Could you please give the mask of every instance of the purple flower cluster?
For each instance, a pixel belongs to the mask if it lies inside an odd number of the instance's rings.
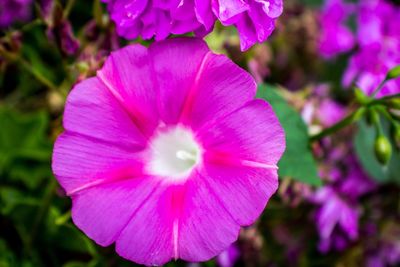
[[[348,51],[355,46],[355,39],[350,29],[345,26],[347,19],[353,8],[353,6],[340,0],[327,0],[323,9],[320,15],[320,21],[322,29],[321,34],[319,41],[319,50],[321,55],[326,58],[331,58],[336,55]]]
[[[14,23],[14,22],[19,21],[23,22],[28,20],[31,16],[32,0],[1,0],[0,3],[0,28],[4,28],[9,26]]]
[[[309,200],[319,206],[315,216],[317,227],[320,236],[319,251],[326,252],[332,249],[341,251],[346,248],[350,241],[356,240],[359,235],[359,219],[361,214],[358,202],[360,197],[373,190],[376,186],[363,172],[358,163],[352,155],[346,157],[341,153],[345,151],[333,151],[329,160],[334,162],[334,167],[322,176],[328,177],[332,180],[330,184],[319,189],[315,193]],[[346,166],[345,170],[337,166],[337,162],[344,159],[345,158]]]
[[[384,79],[388,71],[395,66],[400,64],[400,29],[398,20],[400,19],[400,7],[395,5],[387,0],[372,0],[360,1],[356,4],[351,5],[340,0],[327,0],[321,18],[322,31],[320,39],[320,53],[324,56],[329,58],[341,53],[349,51],[357,46],[355,54],[351,57],[350,62],[346,70],[342,81],[344,86],[350,86],[354,81],[366,94],[370,95]],[[378,94],[378,97],[393,94],[400,92],[400,78],[387,83]],[[353,34],[346,23],[350,16],[356,16],[356,33]]]
[[[182,34],[193,32],[198,36],[203,36],[210,32],[213,28],[215,21],[218,20],[225,26],[234,25],[239,32],[241,39],[241,49],[246,50],[256,43],[265,41],[275,28],[274,24],[277,17],[281,15],[283,8],[283,0],[166,0],[145,0],[141,1],[127,0],[102,0],[108,4],[108,9],[120,35],[128,39],[133,39],[140,36],[144,39],[150,39],[154,37],[158,41],[166,38],[171,34]]]
[[[320,166],[320,175],[325,181],[325,185],[311,194],[304,195],[304,197],[317,206],[315,216],[316,227],[320,236],[319,249],[323,253],[333,250],[341,251],[347,248],[349,244],[359,238],[359,219],[362,214],[362,210],[359,203],[361,197],[375,189],[377,185],[363,172],[361,167],[352,153],[351,146],[347,141],[337,143],[336,140],[328,138],[321,141],[321,147],[315,148],[315,153],[320,156],[322,160]],[[328,86],[320,85],[314,91],[314,97],[310,98],[303,107],[302,112],[302,116],[311,131],[320,131],[321,127],[328,127],[340,120],[345,116],[346,111],[345,107],[334,101],[329,96]]]

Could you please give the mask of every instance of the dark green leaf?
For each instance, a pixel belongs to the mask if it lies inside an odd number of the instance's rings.
[[[38,112],[27,114],[22,114],[6,108],[0,108],[0,124],[2,128],[0,132],[0,172],[3,180],[5,176],[16,181],[21,181],[30,188],[34,188],[45,178],[51,175],[50,165],[51,149],[51,145],[46,139],[46,132],[48,125],[48,116],[43,112]]]
[[[313,185],[321,185],[321,181],[317,173],[317,167],[309,145],[309,138],[307,128],[300,115],[286,102],[284,98],[279,95],[276,89],[271,86],[262,85],[258,88],[257,97],[267,100],[272,106],[279,120],[285,131],[286,139],[286,150],[279,163],[279,175],[282,177],[290,177],[299,181]]]
[[[60,226],[55,234],[52,239],[55,243],[53,245],[66,250],[93,255],[97,254],[96,253],[93,242],[90,240],[81,232],[74,226],[70,224],[65,224]]]
[[[301,3],[308,6],[313,7],[318,7],[322,6],[322,5],[324,2],[324,0],[300,0]]]

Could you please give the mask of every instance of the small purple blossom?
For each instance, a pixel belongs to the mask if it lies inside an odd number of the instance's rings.
[[[320,54],[326,58],[331,58],[336,55],[342,53],[346,52],[353,48],[355,44],[355,39],[353,34],[350,30],[345,24],[347,19],[353,8],[350,4],[346,3],[341,0],[327,0],[323,9],[320,15],[321,31],[321,35],[319,41],[319,48]]]
[[[46,33],[49,39],[53,41],[59,48],[63,54],[71,56],[77,52],[80,46],[80,42],[74,35],[71,23],[68,19],[64,17],[63,11],[61,7],[53,2],[46,0],[41,1],[41,14],[47,25],[47,29]]]
[[[63,53],[67,55],[71,55],[75,54],[78,50],[80,46],[78,39],[76,39],[72,30],[72,28],[71,23],[67,20],[63,19],[65,20],[62,20],[53,27],[49,27],[47,31],[48,38],[54,41],[58,46]]]
[[[233,267],[238,259],[240,255],[240,252],[238,248],[235,244],[233,244],[230,246],[219,255],[218,254],[217,261],[219,266],[222,267]]]
[[[102,0],[108,4],[108,9],[120,35],[128,39],[133,39],[140,36],[144,39],[150,39],[154,37],[157,40],[162,40],[166,38],[171,34],[182,34],[193,32],[198,36],[203,36],[211,31],[217,19],[225,26],[235,25],[241,37],[241,49],[246,50],[256,43],[265,41],[275,28],[274,24],[277,17],[281,15],[283,8],[283,0],[173,0],[169,1],[155,0],[134,1],[132,0]]]
[[[18,21],[22,22],[26,22],[31,18],[32,0],[0,0],[0,28],[5,28]]]
[[[333,154],[328,155],[328,160],[335,166],[326,175],[331,175],[329,184],[319,189],[309,198],[312,203],[319,205],[315,216],[320,239],[319,248],[321,252],[326,252],[332,249],[341,250],[345,249],[351,241],[357,240],[359,235],[359,219],[361,215],[361,209],[359,208],[358,199],[362,196],[372,191],[377,187],[376,183],[372,181],[365,175],[355,157],[351,155],[346,157],[343,152],[333,150]],[[336,164],[343,160],[345,157],[346,167],[345,171]]]
[[[343,249],[345,247],[341,244],[344,243],[338,235],[334,235],[335,227],[339,227],[342,233],[344,233],[348,239],[353,240],[357,239],[358,235],[358,228],[359,212],[356,206],[354,206],[342,199],[333,188],[329,186],[325,186],[317,191],[311,200],[315,203],[321,205],[316,214],[317,227],[321,239],[319,247],[321,251],[326,252],[333,246],[339,249]],[[333,245],[338,243],[338,246]]]

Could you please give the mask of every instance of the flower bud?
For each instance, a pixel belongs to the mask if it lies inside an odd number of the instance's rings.
[[[386,165],[389,161],[391,157],[392,152],[392,148],[390,143],[389,141],[384,135],[380,134],[381,135],[378,135],[375,141],[374,147],[375,153],[377,159],[382,165]]]
[[[400,99],[396,98],[391,98],[393,99],[389,99],[388,102],[387,101],[389,107],[395,109],[400,110]]]
[[[369,102],[370,100],[370,98],[366,95],[364,93],[361,89],[357,88],[355,88],[354,93],[355,98],[357,102],[361,104],[365,104]]]
[[[397,66],[391,69],[388,73],[386,77],[386,80],[389,80],[394,79],[400,77],[400,65],[397,65]]]

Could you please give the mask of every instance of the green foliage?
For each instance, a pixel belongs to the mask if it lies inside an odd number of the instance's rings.
[[[299,181],[313,185],[321,185],[321,181],[317,173],[317,167],[309,145],[309,137],[307,127],[300,116],[297,111],[290,106],[283,97],[279,95],[276,89],[270,86],[263,85],[258,88],[257,97],[267,100],[272,106],[281,124],[285,131],[286,139],[286,150],[279,163],[279,175],[282,177],[290,177]]]
[[[376,138],[377,134],[376,129],[373,125],[369,126],[366,121],[367,120],[363,120],[358,123],[358,131],[355,136],[354,143],[356,153],[363,167],[370,176],[377,181],[382,183],[391,182],[395,182],[400,184],[400,153],[398,149],[394,149],[390,160],[387,165],[382,165],[375,156],[374,145]],[[383,125],[385,135],[389,137],[389,123],[385,120],[381,120]],[[395,144],[392,144],[392,147],[395,147]]]
[[[29,114],[21,114],[6,108],[0,108],[0,125],[2,125],[2,129],[0,132],[0,174],[2,177],[6,174],[12,181],[19,181],[29,188],[37,187],[43,179],[51,175],[51,171],[48,163],[51,156],[51,144],[46,138],[46,133],[48,125],[48,118],[46,112],[37,112]]]
[[[388,73],[386,77],[386,80],[389,80],[394,79],[400,77],[400,65],[397,65],[397,66],[391,69]]]
[[[308,6],[316,8],[322,6],[322,5],[324,2],[324,0],[300,0],[299,2],[307,6]]]

